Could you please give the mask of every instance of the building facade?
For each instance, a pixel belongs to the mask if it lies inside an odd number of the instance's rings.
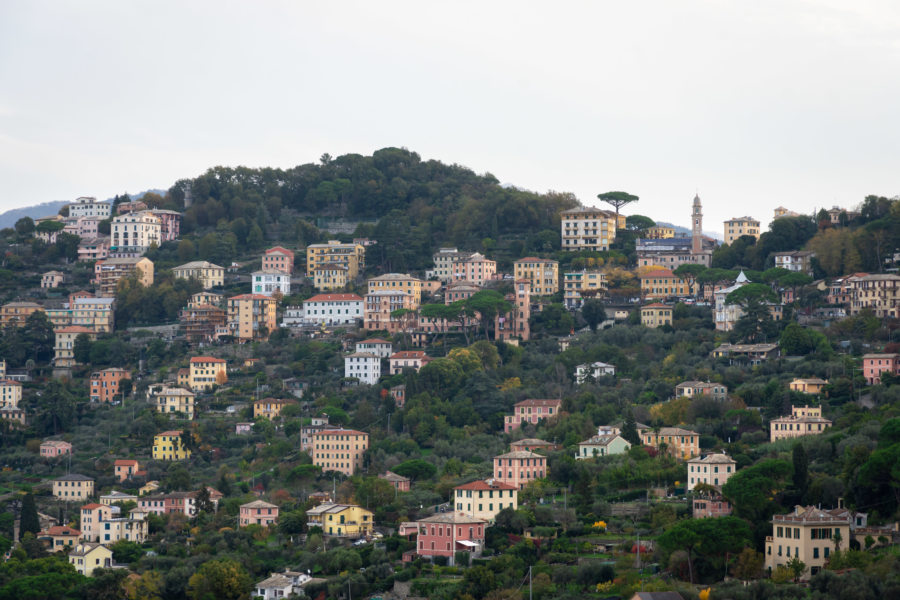
[[[643,427],[638,430],[642,443],[646,446],[660,450],[664,447],[668,453],[682,460],[687,460],[700,454],[699,441],[699,434],[695,432],[676,427],[663,427],[658,430]]]
[[[94,479],[78,474],[70,474],[59,477],[53,480],[52,487],[52,492],[55,497],[61,500],[70,501],[83,501],[93,496],[95,484]]]
[[[544,456],[528,451],[512,451],[493,458],[495,479],[501,483],[507,484],[521,490],[530,482],[544,478],[547,474],[547,460]]]
[[[720,489],[736,471],[736,462],[725,454],[709,454],[705,456],[693,458],[687,461],[688,478],[687,483],[687,491],[693,491],[696,486],[701,483]]]
[[[493,523],[497,514],[502,510],[507,509],[518,510],[518,488],[492,479],[486,480],[479,480],[457,486],[453,490],[452,503],[456,511],[470,517]]]
[[[604,295],[608,289],[608,285],[605,274],[599,271],[591,270],[564,273],[564,303],[566,307],[571,310],[576,310],[581,308],[584,303],[585,299]]]
[[[320,294],[303,301],[303,322],[310,324],[339,325],[352,325],[360,323],[364,317],[364,299],[356,294]]]
[[[760,225],[759,221],[748,216],[728,220],[724,222],[724,244],[731,245],[736,240],[743,236],[751,236],[758,240],[761,234]]]
[[[671,326],[673,317],[673,306],[657,303],[653,303],[648,305],[642,306],[640,310],[641,324],[646,327],[655,328],[667,325]]]
[[[313,447],[312,456],[313,464],[321,467],[323,471],[338,471],[348,475],[353,475],[362,469],[364,455],[369,445],[369,437],[367,433],[355,430],[339,429],[325,430],[313,434]]]
[[[807,580],[823,568],[834,550],[841,547],[848,548],[851,537],[850,532],[851,520],[846,512],[842,514],[839,509],[825,510],[812,506],[803,507],[798,505],[791,513],[772,516],[772,535],[766,538],[765,547],[765,568],[773,572],[778,566],[785,566],[794,558],[799,558],[808,568],[800,576],[800,580]]]
[[[279,506],[259,500],[251,502],[241,505],[239,509],[239,527],[245,527],[252,525],[258,525],[263,527],[267,527],[276,523],[279,515]]]
[[[355,352],[344,357],[345,372],[344,378],[357,378],[361,384],[374,385],[381,378],[381,358],[376,354],[365,352]]]
[[[822,407],[811,407],[806,405],[802,407],[793,405],[791,415],[773,419],[770,423],[770,441],[800,437],[808,435],[817,435],[822,433],[828,428],[832,426],[832,421],[822,417]]]
[[[164,460],[169,461],[184,460],[190,458],[191,454],[191,450],[184,445],[181,430],[170,430],[155,435],[152,450],[152,458],[155,460]]]
[[[124,255],[139,256],[143,254],[152,246],[158,246],[162,240],[162,228],[160,218],[148,211],[140,211],[117,216],[113,218],[110,226],[111,242],[111,252]]]
[[[517,403],[513,406],[513,414],[504,417],[504,432],[508,433],[521,427],[523,423],[528,423],[536,425],[541,421],[558,417],[561,407],[562,399],[527,399]]]
[[[114,401],[120,393],[120,385],[121,381],[130,377],[127,370],[119,368],[110,368],[92,373],[90,381],[90,401],[96,402],[108,403]]]
[[[546,296],[554,294],[559,291],[558,268],[558,261],[533,257],[526,257],[513,262],[515,281],[524,280],[530,282],[530,293],[535,296]]]
[[[561,249],[568,251],[593,250],[598,251],[607,251],[611,243],[615,240],[617,228],[624,228],[625,215],[620,215],[618,220],[615,212],[589,207],[578,207],[560,212],[561,224]]]
[[[197,279],[205,289],[224,286],[225,268],[206,261],[193,261],[173,268],[173,273],[176,278],[185,279]]]
[[[228,327],[234,337],[241,341],[265,340],[277,327],[277,301],[273,297],[257,294],[244,294],[228,298],[227,303],[227,309]]]
[[[290,295],[291,291],[291,275],[277,270],[262,270],[251,273],[252,290],[252,294],[259,294],[269,296],[279,295],[284,296]]]

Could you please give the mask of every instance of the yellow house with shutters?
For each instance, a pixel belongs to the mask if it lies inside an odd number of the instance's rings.
[[[190,450],[184,447],[182,440],[182,431],[177,430],[163,432],[154,436],[154,442],[152,450],[152,458],[156,460],[184,460],[190,458],[191,454]]]
[[[373,513],[357,505],[327,503],[323,503],[307,511],[308,527],[320,527],[325,536],[357,538],[368,536],[372,534],[374,523]]]

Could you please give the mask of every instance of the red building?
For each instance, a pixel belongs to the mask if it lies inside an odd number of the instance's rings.
[[[124,379],[129,379],[129,374],[126,370],[119,368],[109,368],[96,372],[92,373],[90,383],[90,398],[92,402],[112,402],[120,392],[120,382]]]
[[[522,423],[527,423],[536,424],[540,421],[558,416],[562,401],[561,399],[528,399],[514,404],[514,414],[505,418],[504,431],[508,433],[521,427]]]
[[[486,521],[470,517],[460,513],[452,512],[439,514],[417,521],[419,532],[417,538],[417,554],[421,557],[433,558],[439,556],[447,557],[449,564],[453,566],[456,552],[469,552],[478,557],[483,549]]]
[[[867,354],[863,356],[863,374],[867,382],[871,385],[875,385],[880,383],[882,373],[887,372],[894,374],[900,374],[900,355],[894,353],[892,354]]]
[[[732,505],[718,494],[711,496],[705,496],[695,497],[693,501],[693,518],[711,518],[727,516],[732,514]]]
[[[525,485],[537,479],[544,478],[547,473],[547,458],[538,454],[528,451],[514,451],[494,457],[494,475],[496,479],[503,483],[514,486],[519,489],[523,489]]]
[[[289,274],[293,273],[295,256],[293,252],[280,246],[276,246],[265,251],[262,260],[261,271],[274,270]]]

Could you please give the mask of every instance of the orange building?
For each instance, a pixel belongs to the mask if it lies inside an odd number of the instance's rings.
[[[527,484],[538,479],[544,478],[547,474],[547,457],[528,451],[512,451],[507,453],[494,457],[494,476],[500,482],[521,489]]]
[[[129,373],[125,369],[117,368],[110,368],[92,373],[90,383],[90,398],[92,402],[112,402],[120,392],[120,382],[124,379],[129,379]]]
[[[269,270],[273,270],[288,274],[292,274],[294,266],[295,255],[292,251],[280,246],[276,246],[266,250],[262,258],[262,265],[261,270],[265,271]]]
[[[277,304],[276,298],[259,294],[245,294],[228,298],[227,305],[228,326],[234,336],[240,341],[263,340],[276,330],[277,326],[276,308]]]

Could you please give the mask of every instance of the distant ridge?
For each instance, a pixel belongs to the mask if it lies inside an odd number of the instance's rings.
[[[57,214],[62,207],[73,202],[75,198],[70,200],[46,202],[34,206],[18,208],[9,210],[0,214],[0,228],[4,228],[13,227],[18,220],[25,217],[29,217],[33,219],[49,216]],[[134,194],[128,194],[131,198],[136,200],[141,198],[145,194],[149,192],[165,195],[166,190],[160,189],[153,189]],[[112,197],[105,200],[105,202],[112,202]]]

